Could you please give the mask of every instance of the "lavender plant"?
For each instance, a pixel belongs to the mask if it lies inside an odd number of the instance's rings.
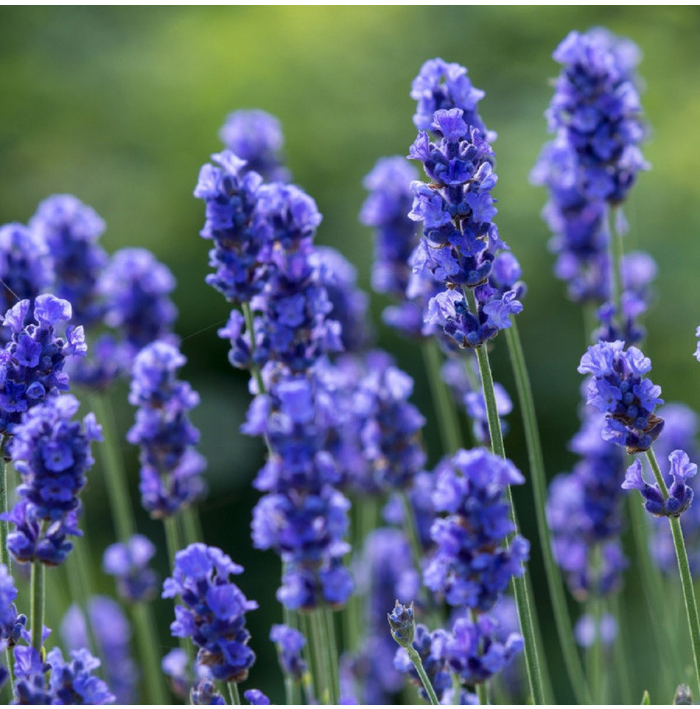
[[[700,689],[700,621],[691,577],[697,566],[697,416],[683,406],[664,406],[641,348],[656,264],[648,253],[623,251],[624,205],[640,172],[650,169],[639,147],[647,135],[635,72],[640,55],[632,43],[600,29],[569,34],[553,55],[562,68],[547,116],[554,138],[543,150],[531,178],[550,192],[545,210],[557,276],[566,281],[571,299],[587,308],[586,339],[592,341],[577,370],[586,377],[580,429],[568,446],[578,460],[547,484],[531,388],[516,323],[526,292],[523,270],[496,226],[496,137],[478,113],[486,93],[474,87],[465,67],[439,59],[426,61],[411,87],[418,135],[408,153],[425,170],[424,180],[404,157],[382,158],[368,174],[361,222],[375,230],[372,288],[391,300],[381,319],[422,348],[443,450],[422,439],[430,417],[412,399],[415,381],[391,354],[378,348],[362,276],[339,251],[315,243],[322,216],[313,198],[291,180],[280,121],[262,110],[235,111],[219,132],[225,148],[202,167],[193,195],[206,205],[201,237],[210,242],[208,283],[233,307],[218,336],[230,344],[229,362],[249,376],[250,403],[241,431],[262,440],[267,456],[252,484],[262,494],[251,514],[252,547],[279,556],[282,624],[266,609],[289,704],[383,703],[484,704],[515,698],[539,704],[557,701],[548,678],[553,645],[542,641],[537,612],[551,607],[568,681],[578,703],[609,700],[613,683],[604,675],[606,656],[615,661],[620,696],[629,701],[632,682],[625,674],[625,614],[619,612],[625,570],[638,566],[652,613],[649,622],[665,688],[679,687],[674,702],[688,702],[688,650],[663,632],[675,596],[673,557],[679,571],[696,677]],[[94,210],[71,195],[54,195],[41,203],[29,223],[0,226],[0,279],[6,304],[0,336],[0,453],[13,465],[1,481],[0,688],[7,702],[48,704],[167,703],[168,695],[190,704],[271,704],[257,685],[261,640],[248,631],[247,614],[258,607],[231,578],[244,572],[225,551],[242,540],[222,537],[222,548],[205,543],[196,507],[204,501],[206,466],[191,417],[200,397],[177,373],[186,362],[175,334],[174,275],[146,249],[127,248],[110,255],[97,243],[106,226]],[[81,498],[92,464],[91,443],[103,440],[102,466],[115,532],[103,556],[103,572],[115,578],[118,600],[95,594],[73,539],[81,535]],[[139,447],[141,505],[150,517],[163,520],[170,571],[160,595],[175,602],[169,640],[158,626],[152,603],[159,588],[158,534],[145,537],[120,449],[126,442]],[[506,455],[504,440],[515,399],[494,379],[489,352],[506,340],[529,457],[523,472]],[[535,595],[528,573],[530,543],[520,533],[512,486],[530,486],[549,596]],[[128,377],[137,419],[128,432],[120,432],[106,398],[123,396],[113,382]],[[582,607],[575,626],[569,616],[563,581]],[[44,568],[62,565],[71,554],[80,579]],[[528,681],[525,689],[513,667],[522,652]],[[75,419],[83,395],[97,413]],[[57,638],[44,622],[62,617],[71,601]],[[636,538],[634,551],[624,541],[628,528]]]

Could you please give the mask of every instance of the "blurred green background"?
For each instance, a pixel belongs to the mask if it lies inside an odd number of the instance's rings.
[[[533,382],[549,475],[568,468],[573,460],[565,445],[578,427],[576,411],[580,378],[575,369],[585,344],[580,308],[566,300],[564,286],[553,277],[547,230],[538,216],[546,196],[528,183],[528,174],[547,135],[543,116],[557,70],[550,53],[570,30],[602,25],[635,41],[643,51],[644,107],[652,132],[644,153],[654,168],[640,178],[626,209],[631,225],[626,248],[646,248],[659,263],[656,304],[647,321],[650,334],[646,348],[654,363],[654,381],[663,386],[665,400],[698,404],[700,371],[692,355],[700,312],[700,208],[700,42],[700,12],[694,8],[509,8],[423,7],[345,8],[312,7],[120,8],[0,8],[0,223],[29,220],[40,200],[53,193],[71,193],[93,206],[107,222],[106,249],[138,244],[154,251],[177,275],[178,332],[189,361],[184,372],[203,398],[193,418],[202,431],[202,451],[209,460],[210,497],[202,509],[207,542],[219,545],[249,569],[240,586],[262,605],[251,621],[254,649],[262,656],[251,683],[279,697],[266,629],[281,615],[274,601],[278,567],[275,556],[252,551],[249,536],[250,510],[257,496],[249,485],[262,460],[260,444],[237,433],[249,399],[242,374],[228,367],[226,345],[215,333],[229,313],[222,296],[204,284],[208,245],[197,235],[203,221],[203,205],[191,196],[200,165],[221,147],[216,134],[228,111],[260,106],[281,118],[286,137],[286,155],[295,180],[314,196],[324,217],[317,242],[335,246],[357,265],[361,284],[368,289],[372,255],[372,235],[356,221],[364,196],[361,180],[380,156],[406,153],[415,136],[409,86],[424,60],[437,56],[466,65],[474,84],[488,93],[480,108],[487,125],[497,132],[499,227],[524,268],[529,291],[519,323]],[[380,341],[416,379],[415,401],[429,418],[426,441],[433,461],[439,454],[437,432],[418,353],[379,325],[379,313],[387,302],[375,295],[371,306]],[[86,495],[87,523],[94,561],[111,537],[101,481],[94,475]],[[545,603],[540,610],[555,679],[563,674]],[[517,463],[526,464],[519,422],[514,414],[506,448]],[[518,493],[525,535],[535,539],[529,489]],[[494,354],[495,376],[513,390],[508,363],[499,341]],[[122,388],[115,397],[123,431],[132,417]],[[638,689],[653,666],[650,651],[638,657]],[[632,569],[626,591],[632,621],[639,592]],[[643,619],[625,628],[640,645],[647,641]],[[537,553],[532,564],[536,592],[545,593]],[[160,527],[141,517],[142,528],[162,543]],[[137,475],[135,457],[125,444],[134,491]],[[172,606],[161,604],[163,624]]]

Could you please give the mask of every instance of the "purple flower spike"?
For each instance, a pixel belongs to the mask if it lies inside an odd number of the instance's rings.
[[[306,641],[302,634],[297,630],[284,625],[273,625],[270,634],[270,640],[276,644],[278,652],[278,657],[283,673],[292,676],[295,680],[299,681],[307,670],[306,664],[302,657],[302,649],[306,645]]]
[[[86,483],[86,472],[94,463],[90,450],[91,440],[101,440],[101,431],[92,414],[88,414],[82,422],[71,421],[80,403],[71,394],[49,400],[29,410],[21,424],[15,427],[9,450],[16,469],[22,475],[23,483],[18,489],[18,502],[6,518],[17,528],[8,535],[8,549],[19,562],[38,560],[49,565],[61,564],[73,547],[66,537],[80,535],[77,520],[80,503],[78,495]]]
[[[190,638],[199,648],[197,663],[208,667],[214,679],[226,682],[242,682],[247,678],[249,669],[255,661],[255,654],[247,646],[250,636],[245,627],[245,613],[258,607],[256,602],[247,600],[239,588],[229,580],[229,575],[242,573],[243,569],[219,549],[196,542],[176,554],[173,576],[164,581],[162,597],[169,598],[180,596],[183,605],[177,605],[175,611],[176,619],[171,625],[171,633],[176,637]]]
[[[650,485],[643,478],[641,461],[637,460],[627,469],[622,489],[638,489],[645,501],[644,505],[646,510],[656,517],[678,517],[689,508],[694,496],[693,489],[687,484],[688,480],[697,474],[697,465],[690,462],[688,454],[681,450],[674,450],[669,456],[670,467],[669,471],[665,476],[669,494],[666,500],[658,484]]]
[[[636,346],[626,349],[623,341],[602,342],[590,347],[581,359],[578,369],[579,373],[592,375],[587,388],[587,402],[606,415],[602,435],[604,439],[626,447],[629,454],[646,451],[661,432],[664,424],[663,420],[654,414],[655,407],[664,402],[659,397],[661,389],[643,376],[651,370],[651,361]]]
[[[252,705],[270,705],[270,700],[264,693],[259,690],[255,689],[251,689],[244,692],[244,698]]]
[[[199,431],[189,422],[189,411],[199,404],[199,396],[188,383],[176,379],[177,369],[187,361],[176,347],[166,341],[155,341],[139,352],[135,359],[129,400],[132,405],[138,406],[135,423],[126,436],[129,442],[140,447],[141,477],[140,488],[143,507],[154,517],[165,517],[173,514],[200,498],[205,490],[201,475],[207,462],[194,448],[199,440]]]
[[[439,466],[433,499],[436,510],[448,513],[448,517],[436,519],[430,532],[438,548],[424,569],[424,582],[430,589],[443,593],[448,604],[488,611],[507,587],[512,576],[521,576],[524,572],[522,564],[529,558],[529,542],[517,535],[506,546],[505,541],[514,528],[505,496],[506,486],[524,483],[524,477],[511,462],[489,453],[486,449],[479,448],[469,451],[461,450]]]

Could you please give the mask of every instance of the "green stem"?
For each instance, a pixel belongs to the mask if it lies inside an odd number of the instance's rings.
[[[546,515],[547,483],[542,448],[532,390],[521,342],[514,318],[511,328],[506,329],[505,333],[517,390],[526,442],[536,518],[547,583],[552,605],[552,611],[566,669],[577,703],[587,704],[592,702],[591,694],[586,682],[580,656],[574,642],[572,624],[567,604],[564,581],[553,554],[551,534]]]
[[[323,626],[323,609],[316,608],[308,614],[308,620],[310,628],[310,643],[313,647],[313,653],[315,669],[314,683],[320,702],[326,704],[331,703],[332,691],[332,677],[329,665],[329,656],[327,646],[327,635]]]
[[[440,705],[436,694],[431,682],[424,669],[420,655],[410,644],[409,646],[405,648],[408,654],[409,658],[412,662],[428,695],[431,705]]]
[[[675,668],[680,667],[682,663],[676,639],[672,637],[663,621],[660,609],[664,609],[667,604],[667,597],[664,587],[661,573],[650,557],[649,531],[648,526],[647,514],[643,506],[633,496],[628,496],[629,509],[636,559],[641,580],[641,585],[648,609],[653,640],[654,645],[661,650],[658,654],[662,657],[662,665],[666,687],[670,690],[674,687],[675,677]]]
[[[5,514],[8,512],[8,485],[7,466],[4,454],[4,437],[0,434],[0,513]],[[10,555],[7,546],[8,526],[8,522],[4,520],[0,520],[0,560],[7,568],[11,574],[11,568]]]
[[[126,543],[135,532],[136,525],[125,474],[125,468],[116,435],[117,428],[111,404],[106,394],[90,396],[90,402],[97,419],[101,423],[104,440],[102,444],[98,447],[101,464],[103,469],[114,526],[119,540]]]
[[[45,597],[45,565],[36,559],[32,564],[31,573],[31,603],[30,607],[31,623],[31,644],[33,648],[41,654],[43,642],[44,609]]]
[[[143,680],[151,703],[161,705],[170,702],[163,682],[157,679],[158,675],[150,674],[156,668],[161,669],[161,660],[159,650],[159,645],[156,641],[158,634],[154,616],[148,604],[143,602],[137,602],[131,606],[134,627],[136,631],[135,635],[139,656],[144,664]]]
[[[692,646],[697,684],[697,687],[700,691],[700,622],[691,572],[679,517],[669,517],[669,522],[673,538],[678,564]],[[668,499],[669,493],[653,449],[649,448],[646,452],[647,459],[651,467],[664,500]]]
[[[247,303],[242,303],[241,306],[250,340],[251,359],[253,359],[256,351],[255,341],[254,320],[253,314],[249,304]],[[266,389],[259,367],[254,364],[251,367],[251,371],[257,384],[259,393],[265,393]]]
[[[332,609],[326,607],[323,610],[323,618],[326,632],[329,664],[331,679],[331,704],[338,704],[340,696],[339,679],[339,666],[338,651],[335,628],[335,622]]]
[[[107,394],[90,395],[90,404],[98,420],[102,425],[103,441],[98,450],[106,484],[112,518],[117,538],[121,543],[127,543],[136,532],[137,528],[129,491],[125,467],[118,440],[117,426],[110,400]],[[157,627],[152,606],[148,604],[137,604],[138,610],[134,610],[133,616],[137,621],[134,626],[134,632],[139,651],[139,656],[144,665],[144,676],[149,678],[146,684],[149,699],[151,704],[161,704],[167,701],[167,693],[157,649],[159,645]]]
[[[624,704],[629,703],[633,688],[632,682],[629,674],[628,659],[631,655],[627,651],[626,642],[627,635],[625,617],[621,608],[619,594],[615,594],[610,600],[611,606],[611,610],[618,623],[618,631],[617,636],[614,641],[613,658],[615,670],[617,677],[615,684],[618,690],[618,703]]]
[[[526,578],[527,570],[525,565],[523,576],[513,578],[514,593],[524,644],[524,651],[529,684],[534,704],[547,704],[542,677],[536,634],[532,612],[533,604],[531,600]],[[502,458],[506,458],[500,421],[498,414],[492,375],[486,346],[476,347],[476,350],[483,393],[487,413],[492,452]],[[472,312],[477,313],[476,299],[472,290],[464,287],[464,295]],[[510,486],[507,492],[516,534],[518,527]]]
[[[591,666],[591,673],[590,677],[591,691],[595,701],[600,704],[604,704],[603,687],[603,644],[601,634],[602,610],[602,600],[599,587],[593,589],[593,597],[590,602],[590,610],[594,625],[594,641],[590,650]],[[593,571],[595,576],[598,580],[602,564],[602,553],[600,545],[596,545],[593,551]]]
[[[457,409],[453,398],[442,376],[442,365],[443,359],[437,344],[434,339],[430,338],[425,340],[422,348],[431,394],[434,409],[438,419],[444,454],[454,454],[461,446],[461,434]]]
[[[234,682],[228,682],[227,685],[228,690],[230,699],[232,705],[241,705],[241,701],[239,692],[237,684]]]

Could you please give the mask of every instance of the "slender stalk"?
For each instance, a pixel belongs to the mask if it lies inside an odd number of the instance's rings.
[[[203,541],[204,538],[197,508],[192,506],[189,506],[181,511],[179,515],[182,525],[183,538],[188,545],[199,541]]]
[[[237,683],[233,682],[228,682],[227,685],[228,690],[230,699],[232,705],[241,705],[241,701]]]
[[[431,338],[424,341],[422,349],[434,409],[438,419],[444,454],[454,454],[461,446],[461,434],[457,409],[453,398],[442,376],[442,359],[437,343]]]
[[[421,658],[418,652],[410,644],[406,649],[410,660],[411,660],[428,695],[431,705],[439,705],[440,703],[430,680],[423,666]]]
[[[669,517],[669,522],[673,538],[678,564],[693,652],[695,670],[698,690],[700,690],[700,622],[691,572],[679,517]],[[652,448],[645,453],[653,472],[658,486],[664,498],[668,498],[669,492]]]
[[[616,684],[618,691],[618,703],[627,704],[632,694],[633,685],[629,673],[628,658],[632,655],[628,654],[628,649],[631,653],[631,648],[627,649],[626,636],[626,625],[623,611],[620,605],[619,593],[610,598],[611,610],[618,623],[618,632],[614,642],[613,657],[615,671],[614,672],[617,676]]]
[[[44,608],[45,602],[45,565],[36,559],[32,564],[31,571],[30,593],[31,593],[30,609],[31,621],[31,646],[41,654],[43,642]]]
[[[335,622],[332,609],[326,607],[323,610],[323,617],[327,639],[329,666],[331,677],[331,704],[338,704],[340,696],[339,679],[339,666],[338,651],[335,628]]]
[[[130,499],[125,472],[125,468],[116,434],[117,428],[111,404],[106,394],[90,396],[90,404],[98,420],[102,425],[104,441],[98,448],[101,465],[103,469],[113,521],[119,541],[125,542],[135,533],[136,527],[135,519]]]
[[[135,635],[139,656],[147,669],[143,674],[143,679],[149,697],[154,704],[165,704],[169,702],[164,683],[149,673],[151,669],[161,667],[160,648],[156,641],[158,634],[154,616],[150,609],[149,605],[143,602],[132,604],[131,611],[134,627],[137,631]]]
[[[534,704],[547,704],[542,675],[537,640],[532,611],[532,605],[526,577],[527,567],[521,577],[513,577],[514,592],[524,644],[524,649],[528,679]],[[492,375],[486,345],[476,348],[478,364],[487,414],[492,453],[506,458],[500,421],[498,414]],[[477,313],[476,299],[472,290],[464,288],[465,297],[472,312]],[[508,487],[507,492],[516,531],[518,527],[510,487]]]
[[[116,422],[108,394],[90,395],[90,404],[98,420],[102,424],[103,442],[98,448],[101,466],[104,474],[112,518],[117,538],[121,542],[126,544],[135,533],[137,528],[129,492],[125,468],[118,440]],[[150,702],[154,704],[164,704],[168,696],[157,650],[158,644],[158,633],[152,606],[148,604],[138,603],[131,613],[135,621],[134,632],[139,650],[139,656],[144,664],[145,670],[144,675],[150,679],[146,684]]]
[[[5,514],[8,512],[8,485],[7,466],[4,454],[4,437],[0,434],[0,513]],[[11,564],[9,552],[7,548],[8,522],[4,520],[0,520],[0,562],[6,565],[8,572],[11,572]]]
[[[251,358],[253,358],[255,354],[255,343],[254,318],[249,303],[242,303],[241,308],[245,319],[246,327],[250,337]],[[251,367],[251,371],[257,384],[259,393],[265,393],[266,389],[259,367],[254,364]]]
[[[594,589],[593,597],[589,604],[595,631],[593,644],[590,649],[591,669],[590,681],[592,694],[596,703],[603,704],[605,699],[603,688],[603,646],[601,625],[602,621],[602,600],[599,587]],[[594,575],[598,578],[602,563],[601,548],[597,544],[593,552],[593,563]]]
[[[662,665],[665,684],[669,689],[673,688],[675,680],[675,668],[682,666],[678,644],[668,631],[662,617],[660,610],[666,607],[667,602],[661,573],[650,557],[649,550],[648,526],[647,513],[637,500],[630,495],[628,498],[635,553],[643,591],[647,606],[654,646],[660,649],[659,654],[662,658]]]
[[[547,483],[542,448],[533,396],[523,350],[516,323],[513,319],[511,328],[505,330],[506,339],[516,384],[526,442],[537,526],[547,582],[558,638],[567,672],[577,703],[582,704],[592,703],[591,694],[586,682],[580,656],[575,645],[572,624],[567,604],[564,581],[559,567],[554,557],[550,529],[546,515]]]
[[[329,657],[327,645],[327,636],[323,624],[323,609],[317,608],[308,613],[308,619],[310,630],[310,644],[313,645],[313,655],[315,659],[315,669],[316,675],[314,679],[314,683],[319,696],[319,700],[323,703],[332,703],[332,677],[329,665]]]
[[[406,490],[401,490],[399,494],[403,508],[404,526],[411,551],[413,563],[416,570],[420,573],[422,568],[422,562],[423,554],[417,527],[414,511]]]

